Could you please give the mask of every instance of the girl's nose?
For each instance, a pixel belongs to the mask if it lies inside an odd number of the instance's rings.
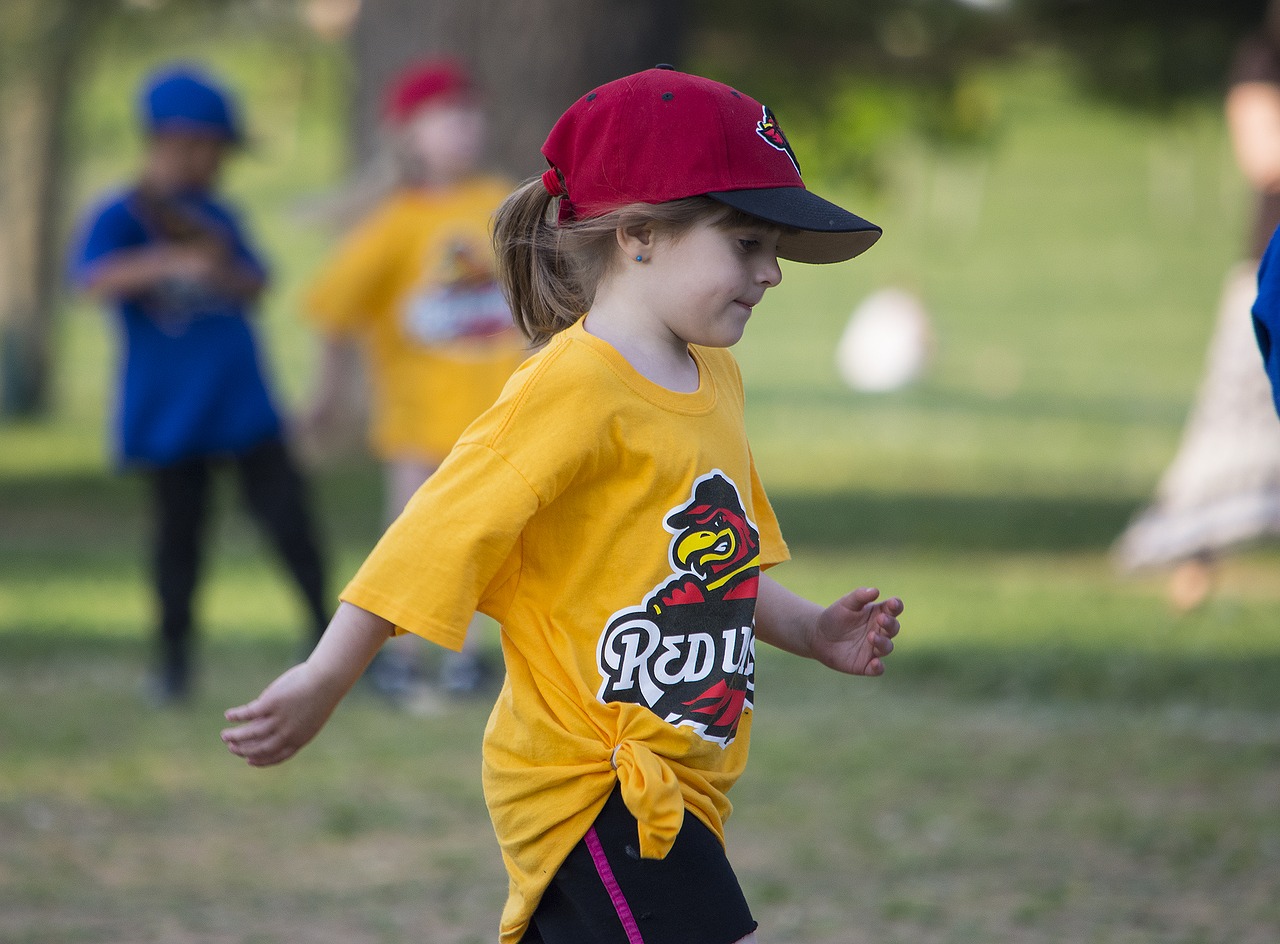
[[[762,265],[759,274],[759,281],[771,288],[777,286],[782,280],[782,274],[776,253],[768,255]]]

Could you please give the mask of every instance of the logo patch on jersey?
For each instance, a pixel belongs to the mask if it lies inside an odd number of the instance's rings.
[[[791,146],[784,134],[776,118],[767,106],[762,106],[762,117],[756,126],[756,133],[772,147],[786,154],[795,168],[797,174],[801,173],[799,163]]]
[[[751,708],[754,691],[754,617],[759,578],[759,533],[747,517],[737,486],[722,472],[716,469],[695,481],[689,501],[667,513],[663,525],[673,536],[669,546],[670,578],[654,588],[640,605],[615,612],[598,641],[597,664],[603,680],[597,696],[602,703],[623,702],[644,705],[672,725],[692,727],[702,738],[727,746],[735,737],[743,711]]]
[[[411,294],[406,300],[402,314],[402,327],[407,338],[428,346],[457,341],[484,341],[514,330],[514,322],[508,305],[487,261],[480,250],[461,238],[449,244],[428,281],[428,289]]]

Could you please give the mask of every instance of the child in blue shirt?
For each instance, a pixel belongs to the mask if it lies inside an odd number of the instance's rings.
[[[234,99],[211,79],[192,67],[171,67],[156,72],[144,86],[140,111],[147,139],[143,165],[136,184],[103,200],[85,219],[72,266],[75,283],[111,308],[121,337],[115,424],[115,449],[121,465],[145,470],[151,479],[155,516],[153,576],[160,607],[155,695],[160,702],[179,701],[189,694],[191,671],[192,600],[200,570],[212,469],[224,461],[235,465],[244,503],[272,540],[299,588],[315,637],[327,623],[324,570],[301,477],[285,446],[280,417],[269,392],[250,318],[269,278],[233,211],[215,195],[218,174],[229,151],[243,139]]]

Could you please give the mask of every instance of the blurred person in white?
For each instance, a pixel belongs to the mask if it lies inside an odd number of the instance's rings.
[[[1261,28],[1238,45],[1231,70],[1224,110],[1235,159],[1254,196],[1246,257],[1227,273],[1200,386],[1174,458],[1161,477],[1153,502],[1138,514],[1115,543],[1116,560],[1124,571],[1164,567],[1172,569],[1167,596],[1177,611],[1196,609],[1213,592],[1218,562],[1225,552],[1252,542],[1280,535],[1280,421],[1274,409],[1267,376],[1257,351],[1250,309],[1256,293],[1257,264],[1280,220],[1280,0],[1272,0]]]

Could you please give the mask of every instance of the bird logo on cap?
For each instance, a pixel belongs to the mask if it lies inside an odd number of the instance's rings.
[[[785,136],[775,116],[767,106],[762,106],[762,117],[756,126],[756,132],[764,141],[777,150],[784,152],[791,161],[797,173],[801,173],[799,164],[791,145]]]

